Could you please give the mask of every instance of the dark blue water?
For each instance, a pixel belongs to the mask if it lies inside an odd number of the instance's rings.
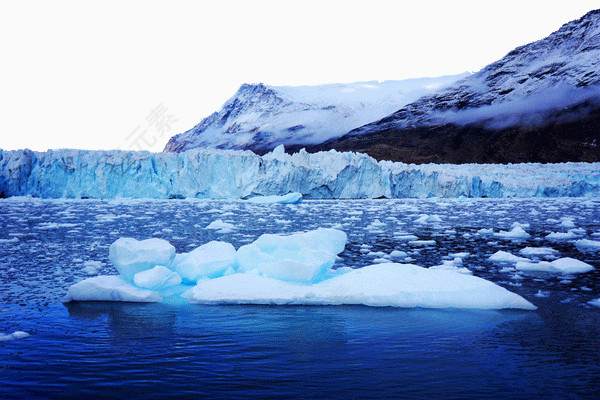
[[[576,249],[571,240],[551,241],[545,238],[548,233],[575,229],[576,237],[600,240],[600,201],[582,200],[374,201],[308,202],[299,206],[258,206],[235,202],[152,201],[42,201],[25,199],[0,202],[0,311],[0,334],[21,330],[31,334],[29,338],[0,342],[0,398],[457,398],[597,398],[600,393],[600,309],[586,303],[600,296],[600,254]],[[69,285],[91,275],[116,273],[107,260],[108,246],[119,236],[162,237],[172,242],[180,253],[212,239],[228,240],[238,247],[266,232],[283,233],[335,225],[349,233],[349,245],[336,266],[361,267],[395,249],[407,251],[415,264],[425,266],[437,265],[451,253],[470,251],[463,264],[477,274],[521,295],[539,307],[536,311],[429,310],[335,306],[221,306],[100,303],[59,303]],[[486,259],[499,249],[516,253],[525,246],[547,246],[595,266],[597,270],[580,275],[531,274],[508,271]],[[510,229],[512,222],[529,223],[530,239],[512,242],[476,233],[483,228]],[[405,233],[436,240],[436,246],[422,249],[411,247],[402,237]],[[218,233],[203,228],[218,217],[239,227],[232,233]],[[424,227],[412,222],[422,213],[440,215],[443,223]],[[575,228],[560,226],[561,217],[572,217]],[[385,225],[372,228],[376,218]],[[360,250],[369,244],[372,254]],[[96,272],[84,268],[95,264]]]

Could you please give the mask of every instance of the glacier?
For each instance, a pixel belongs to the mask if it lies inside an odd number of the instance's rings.
[[[518,164],[427,164],[418,165],[376,160],[362,153],[332,151],[311,153],[302,150],[292,155],[285,153],[283,146],[279,147],[261,157],[250,151],[207,149],[194,149],[180,153],[158,153],[127,151],[49,150],[45,152],[36,152],[29,150],[0,151],[0,197],[27,196],[46,198],[189,198],[244,199],[260,196],[279,196],[298,192],[306,199],[397,198],[524,197],[600,197],[600,163]]]

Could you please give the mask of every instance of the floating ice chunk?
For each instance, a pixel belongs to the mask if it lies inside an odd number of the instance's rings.
[[[408,244],[412,246],[431,246],[436,245],[436,241],[434,240],[413,240],[408,242]]]
[[[596,298],[598,299],[595,299],[588,301],[588,305],[589,304],[596,307],[600,307],[600,298]]]
[[[386,224],[382,222],[378,219],[376,219],[368,225],[365,229],[372,232],[382,232],[381,228],[384,227],[386,227]]]
[[[494,233],[494,236],[497,237],[507,239],[524,239],[530,237],[530,235],[519,226],[515,226],[511,231],[501,231],[497,233]]]
[[[302,199],[302,194],[295,192],[291,193],[281,196],[264,196],[254,197],[247,200],[247,202],[258,204],[271,204],[275,203],[284,204],[296,204],[301,203]]]
[[[546,247],[526,247],[526,248],[519,250],[519,253],[526,256],[550,256],[554,255],[558,253],[558,251],[552,248]]]
[[[182,280],[178,273],[173,271],[166,267],[160,265],[148,270],[142,271],[134,275],[133,281],[136,286],[146,289],[153,290],[158,290],[181,284]]]
[[[542,261],[537,263],[527,262],[517,262],[516,267],[517,270],[539,272],[568,273],[581,273],[588,272],[594,269],[594,267],[582,261],[566,257],[568,258],[563,258],[549,262]]]
[[[105,265],[105,263],[98,261],[88,260],[83,263],[83,266],[82,271],[89,275],[93,275],[97,274],[99,269],[103,266]]]
[[[177,255],[172,267],[184,280],[188,281],[195,282],[202,278],[212,278],[220,276],[229,268],[234,268],[236,264],[236,250],[230,243],[218,241],[212,241],[203,245],[188,253]]]
[[[484,235],[493,235],[494,233],[494,232],[493,228],[485,229],[484,227],[483,229],[479,229],[477,232],[478,234],[483,236]]]
[[[594,269],[593,266],[582,261],[568,257],[558,259],[551,262],[552,265],[563,273],[582,273],[590,271]]]
[[[453,253],[449,254],[450,257],[455,258],[461,258],[459,259],[465,258],[471,255],[470,254],[469,252],[459,252],[457,253]]]
[[[74,227],[78,225],[79,224],[71,223],[57,223],[43,222],[45,223],[41,223],[35,228],[42,230],[46,230],[62,228]]]
[[[512,228],[519,227],[523,228],[524,229],[528,229],[530,228],[530,224],[528,223],[524,223],[514,222],[511,226]]]
[[[14,243],[19,242],[19,239],[16,237],[14,237],[10,239],[0,239],[0,243]]]
[[[209,224],[205,229],[217,230],[220,233],[228,233],[232,231],[236,228],[233,224],[225,222],[220,219],[217,219]]]
[[[438,215],[434,215],[422,214],[418,219],[413,222],[415,223],[422,224],[433,223],[437,223],[442,222],[442,220]]]
[[[521,262],[526,262],[530,261],[529,259],[517,256],[505,251],[498,251],[488,258],[490,259],[489,260],[496,262],[508,262],[512,263]]]
[[[386,225],[387,224],[382,222],[378,219],[376,219],[372,222],[371,222],[369,226],[378,227],[385,227]]]
[[[21,339],[29,337],[30,335],[29,333],[22,331],[16,331],[10,334],[0,334],[0,342]]]
[[[462,259],[458,258],[452,260],[443,260],[442,264],[434,266],[429,267],[429,269],[438,270],[444,270],[463,274],[472,275],[472,271],[465,267],[459,267],[462,263]]]
[[[600,250],[600,241],[596,241],[587,239],[583,239],[575,241],[575,245],[580,249],[589,250]]]
[[[561,220],[560,226],[564,227],[565,228],[574,228],[575,226],[575,224],[572,217],[562,217]]]
[[[191,302],[214,304],[228,303],[237,304],[319,304],[323,305],[360,304],[370,306],[388,306],[399,307],[501,309],[506,308],[535,309],[536,307],[520,296],[481,278],[442,270],[433,270],[409,264],[388,264],[373,265],[350,271],[315,284],[305,284],[294,282],[287,282],[263,276],[239,273],[215,279],[202,281],[185,294]]]
[[[335,263],[336,255],[343,251],[348,238],[343,231],[319,228],[313,231],[285,236],[269,234],[264,234],[251,244],[240,247],[237,252],[236,259],[240,272],[249,271],[255,269],[266,276],[278,279],[307,282],[313,282],[321,279],[324,275]]]
[[[398,250],[394,250],[388,255],[392,258],[397,259],[403,259],[407,257],[407,253],[403,251]]]
[[[546,291],[538,290],[538,291],[534,296],[542,298],[548,297],[549,295],[550,294]]]
[[[133,302],[159,302],[162,300],[158,293],[150,290],[138,288],[130,284],[119,276],[99,276],[86,279],[71,286],[62,302],[79,301],[110,301]]]
[[[417,240],[418,238],[417,236],[410,234],[394,234],[395,239],[400,240],[406,241],[410,241]]]
[[[128,281],[132,281],[134,275],[139,272],[155,267],[157,265],[170,265],[175,256],[175,248],[168,242],[164,240],[155,238],[139,241],[132,238],[120,238],[111,245],[109,249],[109,259],[123,278]]]
[[[546,236],[547,239],[554,240],[568,240],[576,238],[578,236],[573,232],[552,232]]]

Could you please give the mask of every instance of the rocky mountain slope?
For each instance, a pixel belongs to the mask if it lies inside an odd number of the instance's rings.
[[[342,137],[307,149],[311,151],[333,149],[365,152],[376,158],[410,162],[537,162],[600,161],[600,60],[600,10],[594,10],[577,20],[569,22],[546,38],[517,48],[498,61],[445,89],[421,98],[379,121],[355,129]]]
[[[243,84],[236,94],[225,103],[221,110],[210,115],[189,131],[175,136],[166,145],[165,152],[179,152],[198,147],[228,149],[249,149],[261,153],[271,150],[280,144],[302,146],[321,143],[329,139],[336,138],[351,130],[384,117],[424,95],[432,93],[470,74],[465,73],[460,75],[431,78],[410,79],[401,81],[365,82],[311,86],[270,86],[262,84]]]

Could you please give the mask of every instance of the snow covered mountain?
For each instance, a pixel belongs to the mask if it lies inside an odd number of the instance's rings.
[[[367,198],[490,197],[600,197],[600,163],[588,163],[489,165],[474,164],[458,165],[419,165],[378,161],[364,154],[331,152],[308,153],[304,150],[292,155],[285,153],[282,146],[260,157],[249,151],[206,149],[196,149],[180,153],[150,153],[146,152],[65,150],[34,152],[28,150],[6,151],[0,150],[0,197],[23,196],[50,198],[216,198],[240,199],[254,196],[280,195],[296,192],[311,199]]]
[[[172,137],[165,147],[165,151],[178,152],[198,147],[228,149],[249,149],[261,153],[271,150],[280,144],[288,145],[292,144],[299,145],[317,144],[342,135],[353,129],[381,118],[399,109],[408,103],[451,84],[470,74],[464,73],[459,75],[380,82],[376,81],[312,86],[270,86],[262,84],[243,84],[234,96],[225,103],[221,110],[210,115],[189,131]]]
[[[365,152],[377,158],[409,162],[526,162],[600,161],[600,21],[600,10],[594,10],[577,20],[569,22],[544,39],[516,48],[500,60],[487,66],[480,71],[434,94],[423,97],[387,117],[354,130],[339,139],[308,149],[312,151],[335,149]]]

